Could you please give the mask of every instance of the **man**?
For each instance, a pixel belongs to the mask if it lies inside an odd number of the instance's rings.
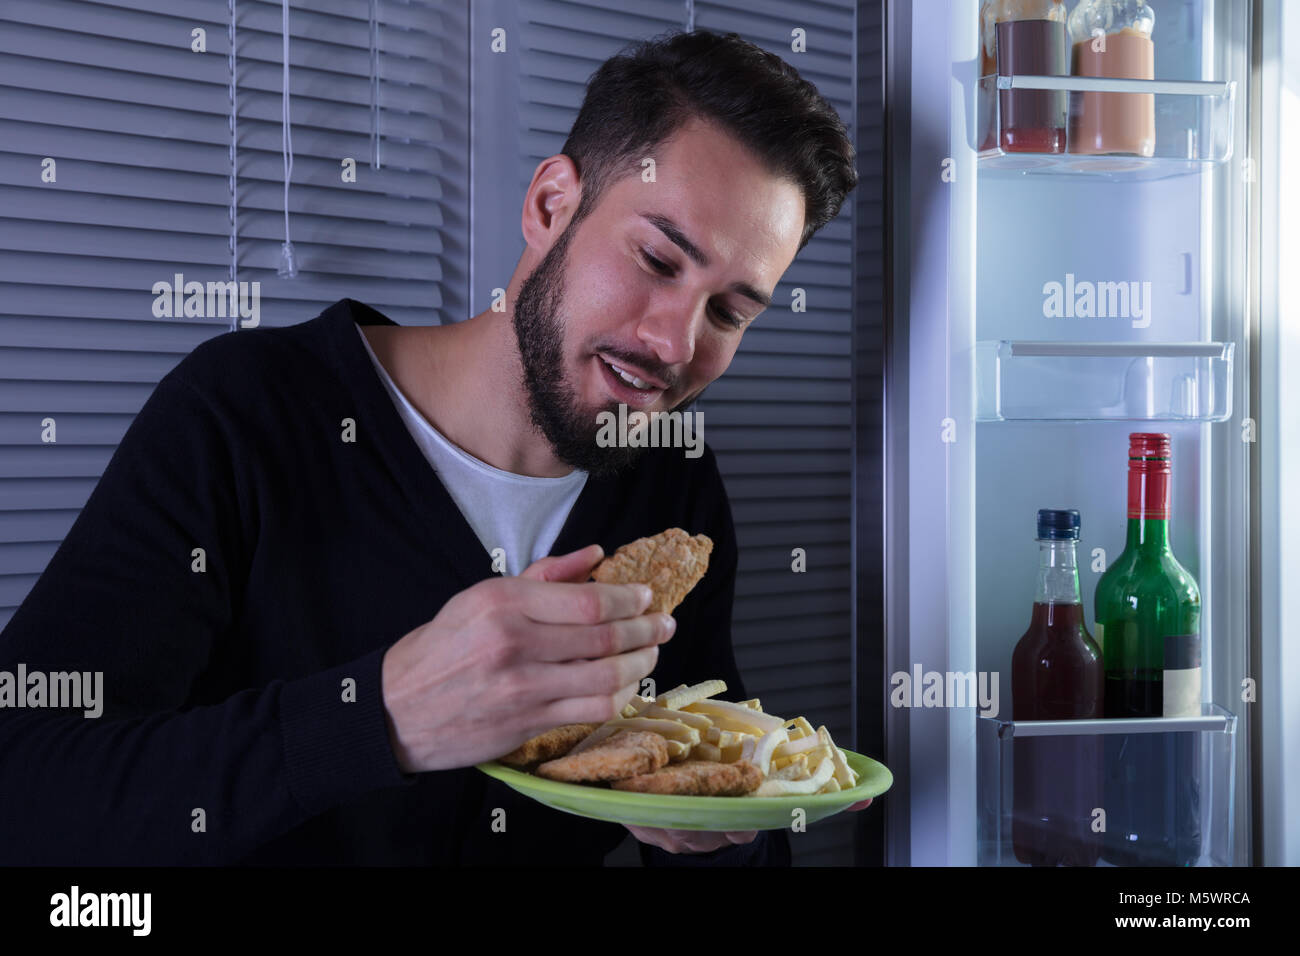
[[[622,404],[648,412],[686,408],[723,370],[798,250],[837,210],[854,181],[851,148],[831,107],[781,61],[735,38],[695,32],[639,45],[597,72],[563,152],[540,163],[523,201],[524,253],[507,287],[507,313],[487,311],[453,326],[403,328],[351,299],[298,326],[224,334],[201,345],[162,381],[135,421],[69,535],[0,639],[0,666],[36,672],[104,672],[102,718],[37,709],[0,712],[0,863],[599,863],[628,830],[548,810],[472,769],[549,726],[609,719],[648,675],[662,688],[720,676],[735,700],[746,695],[729,644],[737,552],[729,508],[712,453],[608,447],[597,439],[597,414]],[[710,571],[672,616],[647,613],[643,588],[588,582],[594,564],[617,545],[676,525],[716,541]],[[700,833],[632,828],[647,864],[782,864],[790,860],[784,833]]]

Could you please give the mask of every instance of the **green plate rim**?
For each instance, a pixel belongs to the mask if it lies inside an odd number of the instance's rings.
[[[597,788],[585,785],[551,780],[505,766],[494,760],[475,765],[478,770],[508,785],[514,781],[521,784],[517,791],[536,799],[530,791],[561,797],[571,796],[584,799],[592,799],[628,810],[645,809],[662,809],[669,806],[685,811],[696,809],[710,812],[719,809],[719,801],[751,800],[763,802],[775,809],[788,800],[787,807],[846,807],[865,799],[877,797],[888,791],[893,784],[893,775],[885,765],[869,757],[842,748],[850,766],[860,777],[884,775],[883,785],[862,782],[850,789],[827,794],[799,794],[775,797],[732,797],[665,795]],[[581,816],[587,816],[574,810],[566,810]]]

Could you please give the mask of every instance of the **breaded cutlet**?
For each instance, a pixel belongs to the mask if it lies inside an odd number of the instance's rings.
[[[671,613],[702,578],[707,570],[714,542],[704,534],[692,536],[680,528],[671,528],[654,536],[638,539],[620,547],[593,570],[592,577],[599,582],[620,584],[645,583],[651,588],[654,596],[647,612]]]
[[[680,763],[672,764],[653,772],[615,781],[611,787],[619,790],[658,794],[712,796],[740,796],[756,790],[762,784],[763,774],[759,767],[748,761],[725,763],[701,760],[687,760]]]
[[[513,751],[499,758],[499,762],[515,768],[530,768],[540,763],[562,757],[601,725],[597,723],[578,723],[559,726],[527,740]]]
[[[640,731],[624,731],[578,754],[573,754],[543,763],[536,770],[537,775],[550,779],[569,782],[607,782],[649,773],[666,765],[669,758],[665,739],[656,733]]]

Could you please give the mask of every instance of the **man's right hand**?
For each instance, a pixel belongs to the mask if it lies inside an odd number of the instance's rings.
[[[657,663],[658,645],[671,637],[676,625],[670,614],[644,614],[653,596],[645,584],[617,585],[586,581],[604,554],[597,544],[583,550],[536,561],[516,577],[485,580],[453,596],[432,620],[405,635],[386,652],[382,666],[382,690],[393,748],[399,766],[407,773],[465,767],[508,753],[529,737],[564,723],[604,722],[616,716]]]

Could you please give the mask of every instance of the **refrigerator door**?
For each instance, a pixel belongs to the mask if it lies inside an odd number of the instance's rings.
[[[1257,628],[1261,637],[1250,673],[1259,675],[1258,732],[1252,757],[1259,786],[1253,791],[1252,817],[1260,824],[1253,834],[1254,861],[1265,866],[1300,866],[1300,694],[1300,605],[1300,537],[1293,532],[1300,521],[1300,384],[1292,371],[1300,365],[1300,291],[1295,280],[1296,263],[1300,262],[1300,183],[1294,173],[1296,156],[1300,154],[1300,5],[1276,0],[1264,4],[1260,27],[1260,110],[1252,131],[1259,145],[1258,205],[1261,236],[1258,397],[1260,412],[1258,455],[1260,533]]]
[[[891,85],[888,112],[906,115],[892,130],[891,161],[895,216],[890,237],[895,253],[886,395],[889,505],[886,534],[889,574],[886,592],[888,706],[886,734],[891,768],[897,766],[895,801],[906,805],[891,811],[887,855],[890,865],[973,865],[976,860],[976,711],[971,708],[926,707],[913,678],[918,673],[969,673],[975,669],[974,518],[975,447],[972,355],[975,327],[975,151],[965,146],[973,131],[974,113],[964,107],[977,80],[978,48],[977,5],[962,0],[919,5],[897,2],[889,6],[887,24]]]

